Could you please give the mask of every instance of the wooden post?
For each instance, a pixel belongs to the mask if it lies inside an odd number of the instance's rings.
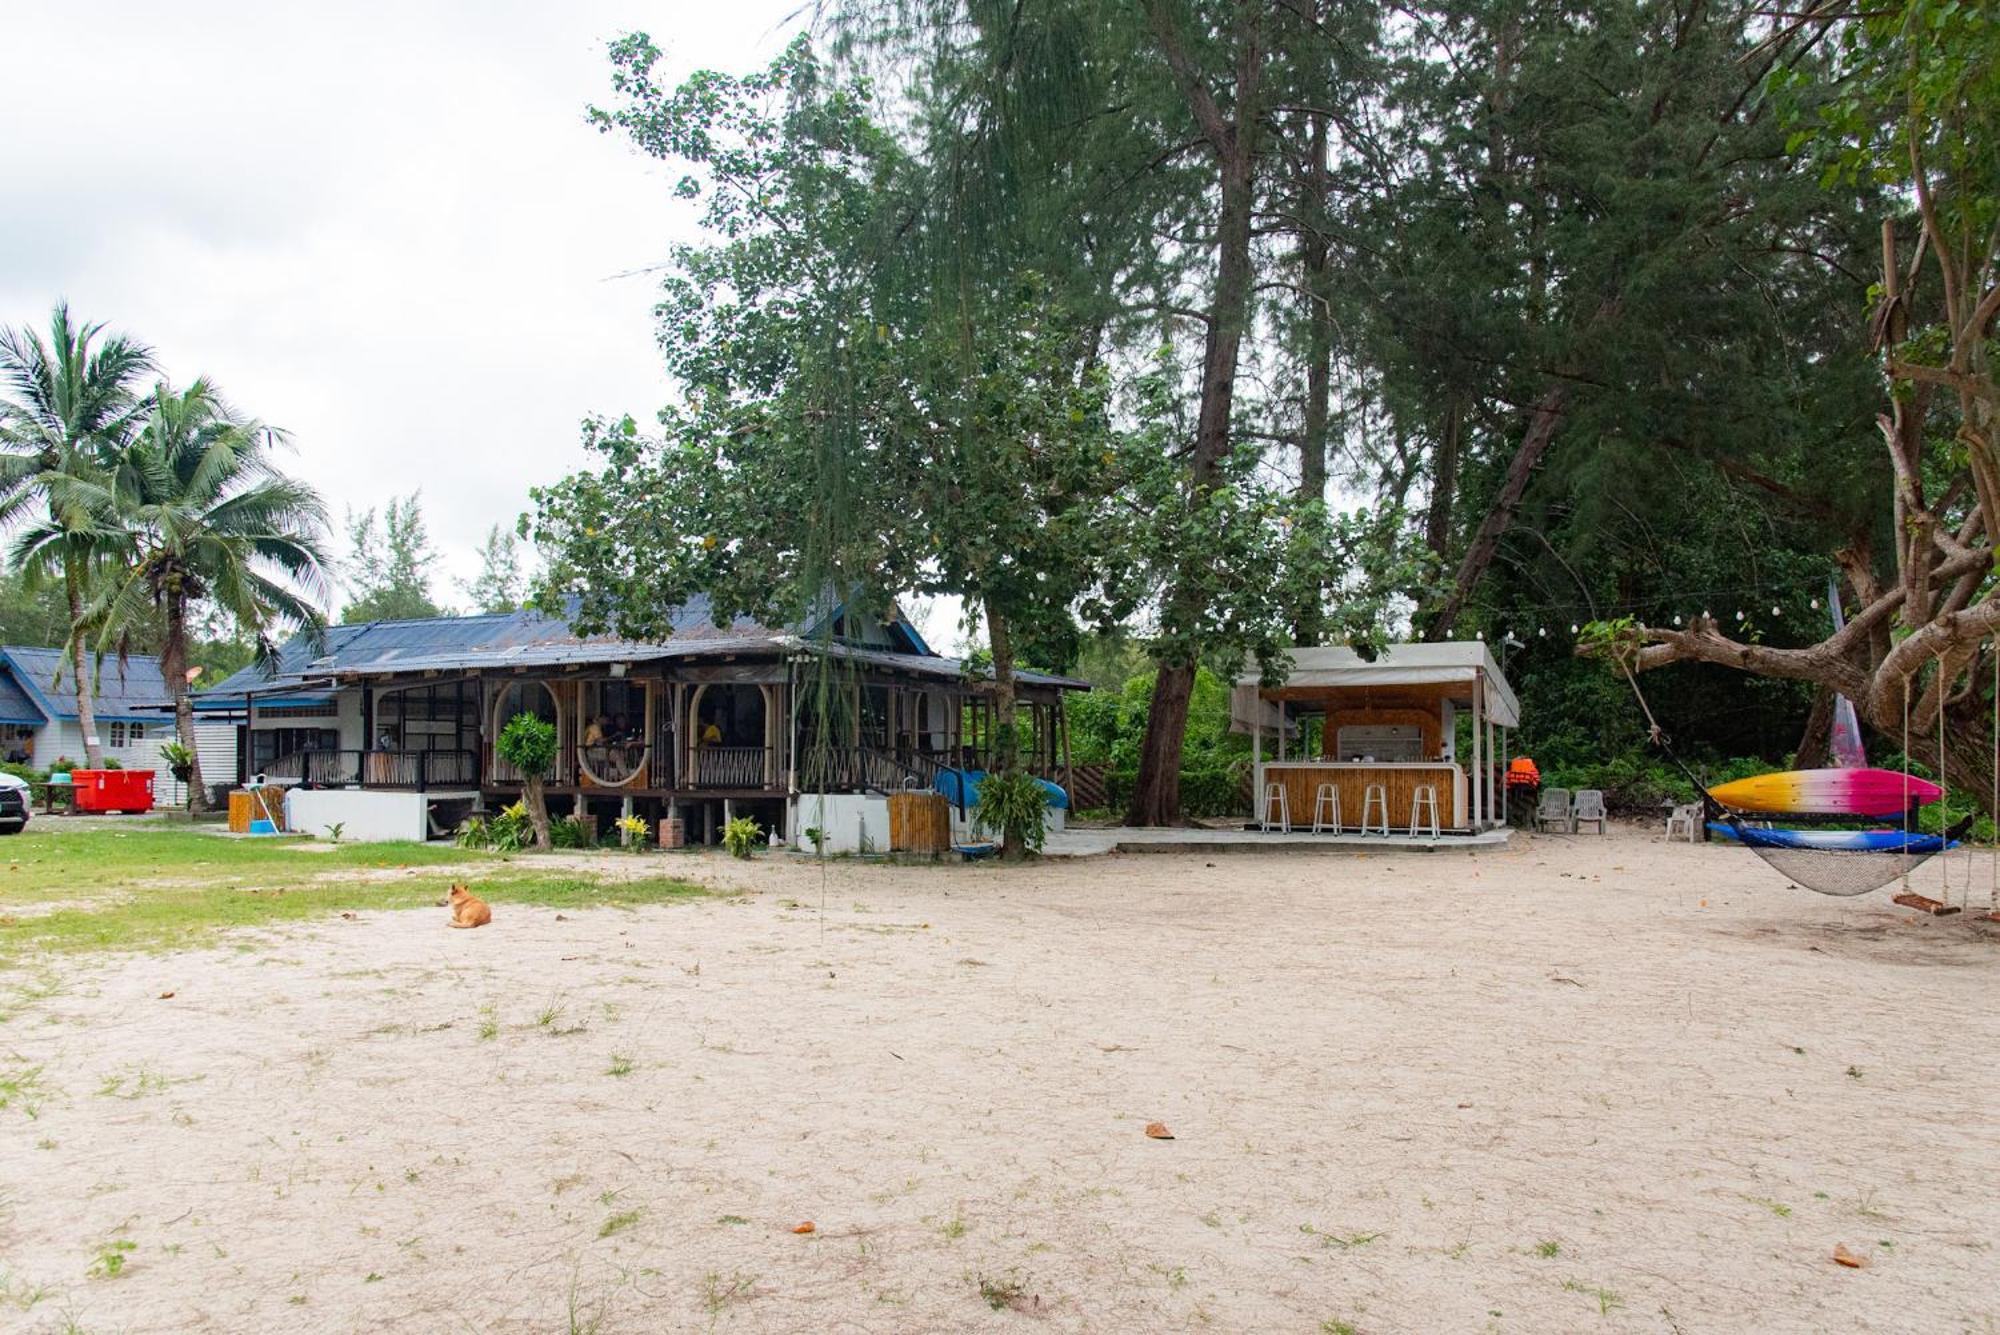
[[[1476,831],[1482,827],[1483,821],[1482,783],[1480,779],[1481,753],[1481,735],[1483,720],[1483,684],[1479,672],[1475,670],[1472,695],[1473,718],[1471,732],[1472,756],[1472,782],[1468,785],[1471,810],[1470,827]]]

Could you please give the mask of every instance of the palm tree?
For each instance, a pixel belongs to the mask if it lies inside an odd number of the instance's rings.
[[[61,580],[72,620],[65,647],[75,679],[78,714],[89,766],[101,764],[91,678],[85,670],[86,606],[93,580],[125,546],[109,491],[109,475],[145,409],[138,383],[155,369],[150,348],[117,334],[102,337],[102,324],[74,325],[65,302],[55,305],[46,342],[28,328],[0,330],[0,492],[0,528],[34,521],[15,553],[31,583]]]
[[[190,808],[207,809],[195,741],[187,667],[191,625],[205,606],[230,618],[254,639],[261,661],[272,662],[282,630],[324,627],[326,507],[313,488],[278,472],[272,455],[281,433],[233,411],[205,377],[178,392],[163,381],[149,399],[149,414],[114,468],[115,509],[129,538],[129,563],[105,583],[85,619],[101,629],[100,655],[115,648],[121,658],[134,633],[160,630],[160,667],[172,699],[178,740],[191,756]]]

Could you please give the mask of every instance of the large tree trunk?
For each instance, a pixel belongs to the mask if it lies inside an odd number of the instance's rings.
[[[986,613],[994,677],[994,713],[996,734],[992,763],[994,771],[1003,775],[1013,774],[1019,767],[1015,662],[1009,626],[1004,616],[994,610],[989,602]],[[1019,860],[1027,855],[1028,849],[1002,829],[1001,857],[1005,860]]]
[[[1829,758],[1836,694],[1824,685],[1815,690],[1812,702],[1794,758],[1794,766],[1799,769],[1812,769],[1825,767]]]
[[[1189,476],[1189,505],[1199,508],[1229,450],[1234,385],[1249,309],[1253,278],[1251,250],[1258,97],[1264,58],[1255,4],[1239,4],[1233,116],[1225,116],[1181,45],[1179,34],[1158,0],[1147,8],[1158,40],[1217,163],[1220,189],[1216,237],[1216,277],[1210,306],[1201,380],[1201,396]],[[1127,822],[1133,825],[1174,824],[1180,820],[1179,776],[1196,661],[1191,654],[1186,661],[1161,662]],[[1182,625],[1200,621],[1189,581],[1177,577],[1168,597]],[[1203,553],[1189,552],[1184,559],[1203,560]]]
[[[97,730],[91,674],[87,669],[86,630],[83,624],[83,599],[81,573],[71,568],[65,570],[64,580],[71,622],[69,644],[73,670],[78,719],[84,742],[86,768],[97,769],[102,768],[102,750]]]
[[[1434,456],[1431,494],[1426,519],[1426,542],[1431,551],[1440,558],[1444,557],[1449,546],[1459,470],[1463,421],[1463,406],[1459,396],[1454,392],[1447,400],[1443,425]]]
[[[1328,466],[1332,350],[1334,330],[1331,302],[1330,248],[1324,232],[1309,227],[1303,243],[1307,314],[1306,388],[1300,449],[1299,499],[1305,504],[1325,504]],[[1309,215],[1318,218],[1316,205],[1328,187],[1325,163],[1327,136],[1325,117],[1316,115],[1310,145],[1313,160],[1306,176]],[[1316,585],[1302,601],[1294,616],[1294,639],[1300,646],[1318,645],[1323,631],[1322,591]]]
[[[1497,496],[1473,537],[1457,569],[1452,589],[1431,618],[1424,639],[1438,642],[1450,638],[1458,620],[1496,556],[1500,542],[1511,527],[1531,477],[1547,453],[1563,420],[1571,389],[1565,381],[1550,386],[1530,409],[1528,421],[1520,444]]]
[[[539,773],[523,773],[523,798],[534,834],[536,848],[545,851],[552,849],[552,839],[543,781]]]
[[[198,816],[210,809],[202,778],[187,677],[187,633],[185,597],[177,592],[169,592],[165,610],[166,630],[161,656],[161,669],[173,703],[177,739],[190,757],[188,810]]]

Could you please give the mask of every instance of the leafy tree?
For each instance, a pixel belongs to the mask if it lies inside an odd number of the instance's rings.
[[[496,753],[522,776],[523,797],[534,832],[536,847],[546,851],[552,847],[550,822],[545,797],[544,776],[556,757],[558,746],[557,730],[553,724],[528,713],[520,713],[505,724],[495,741]]]
[[[521,566],[518,537],[495,523],[490,528],[480,549],[481,571],[473,580],[460,582],[460,587],[476,612],[492,614],[518,611],[524,603],[529,581]]]
[[[0,378],[7,396],[0,400],[0,524],[20,528],[12,554],[30,589],[59,582],[70,618],[63,642],[69,656],[88,765],[101,764],[90,672],[86,670],[88,627],[84,613],[95,579],[125,553],[126,543],[115,508],[109,473],[145,410],[139,383],[154,369],[151,350],[123,335],[104,335],[102,325],[73,323],[67,305],[59,302],[52,313],[47,340],[27,328],[0,331]]]
[[[346,563],[349,598],[342,612],[342,622],[429,618],[449,614],[431,597],[429,579],[435,556],[420,507],[420,493],[414,491],[405,497],[390,499],[382,509],[379,524],[374,508],[346,516],[350,555]]]
[[[1877,182],[1895,187],[1881,234],[1880,282],[1871,289],[1870,345],[1889,384],[1888,410],[1876,431],[1858,422],[1851,440],[1885,447],[1889,484],[1868,492],[1878,520],[1831,553],[1856,598],[1844,630],[1799,647],[1763,643],[1740,626],[1700,615],[1684,626],[1646,625],[1597,641],[1599,649],[1634,671],[1689,660],[1814,685],[1848,696],[1865,721],[1898,738],[1905,728],[1932,755],[1942,749],[1949,780],[1989,804],[1993,774],[1990,729],[1991,638],[2000,628],[2000,589],[1993,580],[2000,509],[2000,397],[1992,363],[1992,341],[2000,300],[2000,65],[2000,22],[1990,8],[1941,0],[1904,0],[1881,6],[1826,4],[1784,18],[1769,41],[1778,52],[1831,46],[1830,70],[1794,65],[1772,75],[1794,133],[1790,147],[1807,155],[1826,189],[1858,191],[1872,201]]]
[[[150,397],[145,421],[114,469],[116,505],[128,550],[120,574],[106,577],[85,618],[102,634],[101,648],[128,654],[135,639],[158,634],[160,668],[173,704],[178,741],[193,756],[188,802],[197,813],[207,807],[199,766],[188,674],[200,613],[205,606],[225,615],[251,639],[258,657],[274,663],[282,633],[301,626],[314,633],[323,624],[325,507],[311,487],[278,473],[271,452],[279,433],[230,409],[212,382],[201,378],[179,392],[162,382]]]
[[[709,243],[678,247],[663,287],[661,344],[686,400],[661,410],[662,438],[643,437],[633,422],[593,424],[587,438],[603,467],[536,492],[535,538],[553,553],[550,598],[576,598],[580,626],[663,634],[671,610],[697,589],[710,592],[718,618],[740,611],[798,617],[834,589],[852,610],[880,609],[899,591],[958,594],[983,621],[992,653],[1000,771],[1014,769],[1014,672],[1018,655],[1073,637],[1073,614],[1107,621],[1118,613],[1120,515],[1111,502],[1125,463],[1108,421],[1107,383],[1076,323],[1033,271],[997,275],[960,268],[948,301],[937,301],[930,266],[891,264],[900,237],[944,224],[927,206],[926,179],[870,120],[866,87],[829,84],[804,43],[796,44],[765,73],[740,80],[702,73],[671,93],[650,82],[655,50],[640,36],[614,48],[623,107],[597,117],[650,151],[688,167],[681,193],[704,200]]]

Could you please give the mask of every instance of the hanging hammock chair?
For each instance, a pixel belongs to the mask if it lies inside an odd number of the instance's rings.
[[[1767,828],[1746,824],[1740,816],[1725,809],[1722,819],[1709,822],[1709,831],[1747,846],[1775,870],[1804,888],[1832,896],[1856,896],[1880,889],[1898,881],[1933,856],[1955,847],[1971,823],[1969,819],[1940,834],[1898,830],[1846,830]]]

